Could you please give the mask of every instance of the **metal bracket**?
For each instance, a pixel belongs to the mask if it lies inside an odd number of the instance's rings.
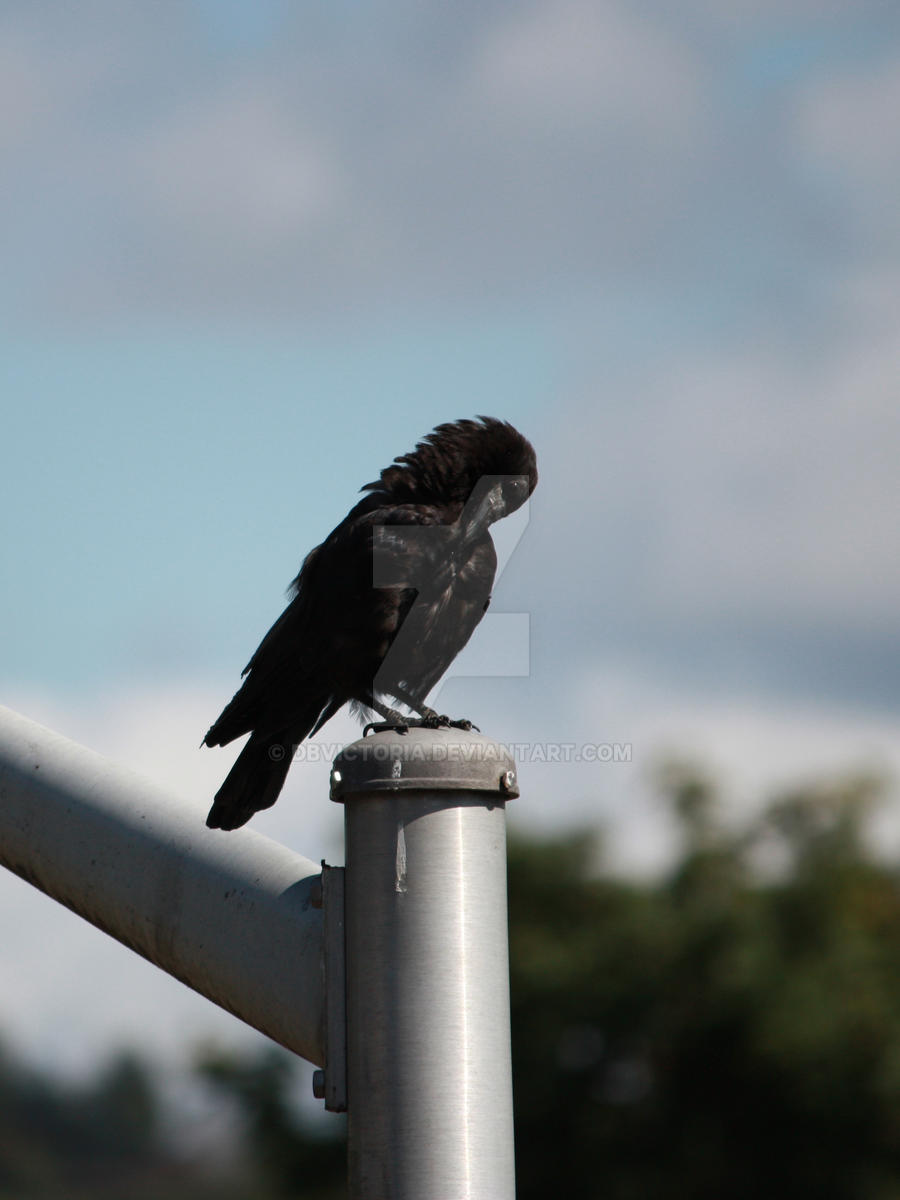
[[[325,1065],[323,1076],[317,1071],[314,1086],[316,1097],[324,1099],[326,1110],[342,1113],[347,1111],[347,1059],[346,980],[344,926],[344,868],[328,866],[323,860],[322,867],[322,884],[324,916],[325,1045]]]

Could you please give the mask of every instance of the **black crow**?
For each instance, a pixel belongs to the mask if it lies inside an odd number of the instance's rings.
[[[415,723],[384,703],[387,697],[419,714],[419,723],[450,724],[424,704],[425,698],[470,637],[488,606],[497,560],[489,529],[492,523],[520,507],[538,482],[533,446],[510,424],[490,417],[442,424],[362,489],[367,494],[321,544],[308,554],[291,586],[292,600],[263,640],[244,671],[245,682],[203,739],[207,746],[222,746],[248,732],[252,734],[217,794],[206,822],[212,828],[235,829],[278,798],[289,768],[293,747],[315,732],[348,701],[398,727]]]

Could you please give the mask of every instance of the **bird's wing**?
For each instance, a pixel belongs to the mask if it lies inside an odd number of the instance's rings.
[[[205,737],[207,745],[223,745],[252,730],[262,737],[292,728],[298,741],[320,723],[325,712],[331,715],[350,698],[361,698],[370,684],[400,622],[399,613],[411,604],[414,592],[373,587],[373,543],[377,524],[437,522],[437,516],[405,504],[401,515],[390,507],[379,508],[371,496],[359,504],[306,559],[291,586],[292,600],[264,637],[243,672],[244,682]]]
[[[298,581],[306,577],[306,585],[296,589],[294,597],[267,633],[244,670],[244,682],[207,734],[205,740],[207,745],[223,745],[252,730],[261,736],[291,728],[297,729],[297,740],[308,732],[332,697],[327,680],[327,644],[321,624],[322,595],[317,562],[322,547],[318,547],[306,557]]]

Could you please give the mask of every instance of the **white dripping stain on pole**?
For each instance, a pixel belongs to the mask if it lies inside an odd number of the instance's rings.
[[[407,867],[407,858],[406,841],[403,820],[397,822],[396,857],[396,875],[395,890],[399,893],[405,893],[407,889],[406,879]]]

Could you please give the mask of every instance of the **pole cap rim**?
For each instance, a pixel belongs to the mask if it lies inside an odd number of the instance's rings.
[[[412,726],[405,734],[394,730],[379,731],[345,746],[334,760],[331,773],[331,799],[339,803],[352,794],[408,790],[429,791],[466,791],[496,794],[505,800],[519,796],[518,779],[514,758],[507,748],[478,732],[451,728],[432,729]]]

